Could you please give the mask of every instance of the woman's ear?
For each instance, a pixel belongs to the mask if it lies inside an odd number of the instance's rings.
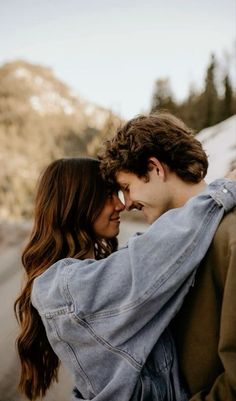
[[[163,163],[159,161],[156,157],[149,157],[148,160],[148,166],[150,170],[151,170],[155,169],[157,173],[158,176],[164,180],[165,180],[167,172],[167,166]]]

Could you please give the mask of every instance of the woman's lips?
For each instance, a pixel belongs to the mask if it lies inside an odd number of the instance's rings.
[[[116,217],[110,218],[110,221],[120,222],[120,217],[118,216]]]

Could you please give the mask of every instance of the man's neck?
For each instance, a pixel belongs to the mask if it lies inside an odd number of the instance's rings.
[[[191,198],[197,195],[203,191],[207,184],[204,180],[202,180],[198,183],[189,183],[184,181],[177,177],[176,178],[176,185],[174,186],[173,195],[173,208],[181,207],[182,206]]]

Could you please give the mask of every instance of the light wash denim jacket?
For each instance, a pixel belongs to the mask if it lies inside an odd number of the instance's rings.
[[[32,302],[42,318],[48,338],[55,352],[73,374],[80,399],[100,401],[184,401],[187,397],[179,378],[174,344],[166,329],[170,321],[179,309],[187,292],[194,281],[197,266],[205,255],[224,212],[230,210],[236,203],[236,183],[228,180],[217,180],[206,188],[200,195],[189,200],[184,207],[170,210],[153,223],[145,233],[131,238],[126,246],[105,259],[97,261],[89,259],[83,261],[69,258],[58,261],[33,281]]]

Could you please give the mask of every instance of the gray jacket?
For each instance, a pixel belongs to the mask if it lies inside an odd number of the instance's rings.
[[[81,399],[98,401],[161,400],[183,401],[187,398],[179,380],[174,345],[166,329],[169,323],[180,307],[186,294],[193,283],[197,267],[207,251],[218,225],[224,214],[236,204],[236,183],[226,180],[217,180],[206,188],[200,195],[189,200],[184,207],[171,210],[160,217],[144,234],[135,236],[129,240],[127,246],[114,253],[107,258],[99,261],[89,259],[83,261],[69,258],[58,261],[33,281],[32,302],[42,318],[51,345],[57,355],[74,375],[75,384],[81,395]]]

